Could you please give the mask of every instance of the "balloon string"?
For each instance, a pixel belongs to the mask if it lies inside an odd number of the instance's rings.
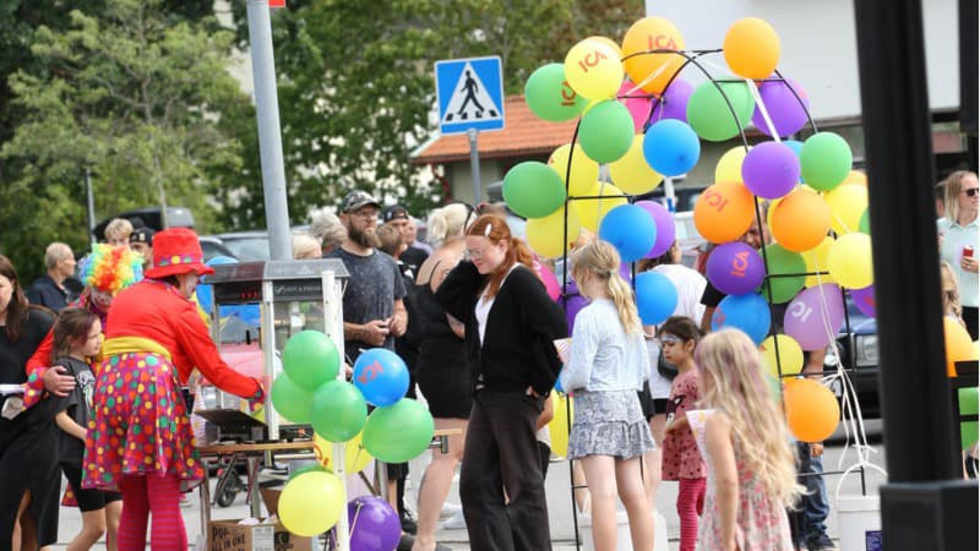
[[[759,91],[753,80],[749,78],[744,79],[749,90],[755,101],[757,106],[774,141],[778,143],[782,142],[781,138],[778,133],[770,116]]]

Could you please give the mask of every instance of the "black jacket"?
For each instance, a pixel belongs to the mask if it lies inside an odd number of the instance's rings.
[[[65,308],[70,300],[70,293],[65,289],[60,288],[50,276],[45,274],[34,281],[32,285],[26,290],[26,297],[31,304],[46,307],[58,312]]]
[[[522,391],[531,385],[539,395],[547,395],[553,387],[561,366],[553,341],[567,337],[567,325],[563,311],[548,295],[544,286],[533,271],[521,265],[511,272],[500,289],[488,316],[483,346],[480,342],[478,324],[475,314],[476,303],[488,279],[479,273],[471,262],[464,261],[451,271],[435,295],[448,313],[465,323],[467,358],[475,380],[482,376],[482,383],[488,390],[507,391]]]

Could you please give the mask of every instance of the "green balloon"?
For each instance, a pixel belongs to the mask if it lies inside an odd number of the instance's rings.
[[[627,107],[618,101],[610,100],[604,100],[591,108],[582,118],[579,129],[578,138],[579,144],[587,156],[598,163],[610,163],[621,158],[629,151],[634,139],[634,125],[632,117]]]
[[[584,110],[588,103],[588,99],[578,94],[567,84],[563,64],[553,63],[542,66],[534,71],[527,81],[524,92],[526,101],[529,107],[538,117],[547,121],[558,122],[570,120],[576,117]]]
[[[313,398],[313,394],[291,380],[286,373],[282,373],[275,380],[271,389],[271,396],[274,408],[281,416],[295,423],[304,424],[310,423],[311,407]]]
[[[434,433],[434,423],[431,415],[426,408],[414,400],[403,398],[394,405],[377,409],[371,413],[364,428],[362,438],[365,448],[374,458],[390,463],[407,462],[424,452],[431,443]]]
[[[980,398],[977,387],[967,387],[958,389],[959,405],[959,413],[962,415],[977,415],[980,411]]]
[[[830,132],[818,132],[805,141],[800,154],[801,173],[803,181],[815,189],[821,191],[830,191],[842,183],[849,173],[852,167],[852,153],[849,144],[840,135]]]
[[[364,426],[367,418],[367,405],[360,391],[351,384],[340,380],[333,380],[322,385],[313,395],[311,414],[312,425],[317,434],[330,442],[346,442],[358,434]]]
[[[726,141],[738,135],[741,129],[749,125],[755,108],[755,100],[745,82],[724,82],[716,84],[710,80],[698,86],[690,97],[687,106],[687,118],[689,124],[701,139],[718,142]],[[730,108],[728,102],[732,103]]]
[[[332,340],[321,331],[306,330],[292,336],[288,341],[283,352],[283,368],[293,382],[311,392],[316,390],[324,383],[330,380],[336,379],[339,372],[340,359],[338,351]]]
[[[870,235],[870,219],[869,210],[866,208],[860,219],[859,224],[859,231],[868,235]]]
[[[543,218],[557,211],[562,205],[566,198],[566,190],[562,179],[554,169],[545,164],[535,161],[525,161],[511,168],[504,177],[503,186],[503,197],[512,211],[526,218]]]
[[[310,472],[332,472],[324,466],[316,464],[307,464],[309,465],[304,465],[291,472],[288,476],[287,481],[288,482],[301,475]]]
[[[972,448],[978,441],[978,421],[961,422],[961,448],[965,450]]]
[[[788,250],[778,244],[772,244],[765,247],[765,253],[763,257],[767,263],[767,274],[771,276],[780,275],[780,277],[768,277],[764,282],[761,288],[761,294],[765,299],[770,300],[768,287],[771,287],[772,293],[771,303],[778,304],[788,302],[805,286],[805,275],[793,276],[787,276],[781,274],[806,274],[806,263],[802,255]]]

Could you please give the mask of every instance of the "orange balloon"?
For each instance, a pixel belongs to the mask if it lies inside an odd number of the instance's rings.
[[[758,79],[768,78],[776,69],[780,54],[780,41],[776,32],[768,22],[758,18],[744,18],[735,22],[727,31],[723,44],[723,53],[726,61],[734,73],[745,78]]]
[[[819,245],[827,235],[831,226],[831,210],[824,198],[812,191],[805,189],[798,189],[783,198],[770,214],[769,225],[774,239],[786,249],[796,252],[807,251]]]
[[[802,442],[822,442],[832,435],[836,429],[840,419],[840,406],[834,394],[827,388],[817,381],[810,379],[798,379],[787,381],[784,388],[785,409],[789,428],[793,435]]]
[[[754,219],[754,202],[752,194],[743,184],[736,182],[720,182],[709,187],[700,195],[695,205],[693,217],[698,232],[708,241],[718,244],[726,243],[738,239],[749,229]]]
[[[625,70],[631,81],[640,84],[644,91],[661,94],[685,60],[683,56],[671,53],[652,54],[640,53],[658,49],[683,50],[685,46],[683,37],[675,25],[667,19],[659,17],[646,17],[633,24],[625,35],[621,49],[624,60]],[[650,78],[656,72],[657,76]]]
[[[869,185],[867,175],[863,172],[856,170],[851,170],[844,180],[840,185],[849,184],[857,184],[865,186]]]
[[[972,341],[968,332],[957,320],[951,317],[945,316],[943,318],[944,325],[945,345],[945,349],[947,365],[947,375],[950,377],[957,377],[955,362],[964,361],[974,361],[978,358],[976,345]]]

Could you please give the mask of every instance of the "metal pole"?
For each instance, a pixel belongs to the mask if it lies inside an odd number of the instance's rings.
[[[474,205],[480,204],[482,198],[480,178],[480,163],[477,143],[478,131],[472,128],[467,131],[467,135],[469,139],[470,147],[471,169],[471,176],[473,181],[474,197]]]
[[[275,260],[286,260],[292,258],[291,251],[289,221],[278,105],[277,90],[268,0],[247,0],[247,10],[258,128],[260,156],[262,170],[264,197],[271,258]]]
[[[84,173],[84,177],[87,199],[87,210],[89,233],[91,245],[95,245],[97,241],[94,231],[96,224],[94,204],[94,198],[90,174],[90,170],[87,166]]]

